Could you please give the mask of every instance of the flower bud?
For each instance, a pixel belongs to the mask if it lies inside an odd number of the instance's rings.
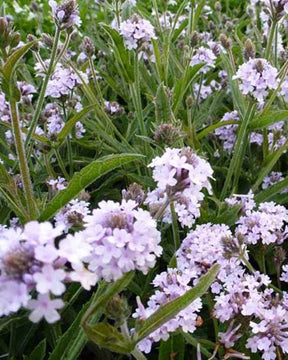
[[[126,298],[117,294],[117,295],[114,296],[109,300],[105,310],[105,314],[108,318],[113,320],[119,325],[120,325],[129,317],[130,313],[130,309]]]
[[[232,43],[230,38],[228,38],[225,34],[221,33],[223,34],[220,34],[219,41],[220,39],[221,44],[223,47],[223,48],[227,50],[231,48],[231,43]]]
[[[95,51],[95,47],[93,43],[89,37],[85,36],[80,47],[81,51],[88,57],[92,57],[94,55]]]
[[[35,43],[32,47],[32,50],[37,51],[35,52],[39,51],[39,46],[38,42],[36,42],[37,40],[37,39],[34,35],[30,34],[28,34],[27,37],[27,41],[30,42],[35,42]]]
[[[191,36],[190,41],[190,45],[193,47],[197,46],[199,42],[199,35],[197,31],[194,31]]]
[[[51,48],[53,47],[53,37],[48,34],[44,33],[41,36],[43,42],[46,47]]]
[[[217,11],[221,11],[222,10],[222,6],[220,1],[217,1],[215,4],[215,10]]]
[[[140,205],[144,201],[145,197],[145,193],[143,189],[140,184],[135,183],[131,183],[126,191],[124,188],[122,191],[122,195],[123,199],[127,201],[129,200],[133,200]]]
[[[19,32],[13,32],[13,31],[9,34],[8,41],[11,48],[15,48],[19,44],[21,40],[21,36]]]
[[[251,58],[255,58],[256,52],[255,47],[253,43],[250,39],[247,39],[245,43],[244,50],[244,57],[247,61]]]
[[[168,146],[172,145],[180,136],[181,134],[180,129],[175,127],[171,124],[167,124],[165,123],[163,124],[162,124],[155,130],[154,135],[154,139],[156,142],[164,144]]]

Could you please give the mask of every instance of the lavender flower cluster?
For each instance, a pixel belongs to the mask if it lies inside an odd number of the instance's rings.
[[[249,336],[245,345],[252,353],[261,352],[264,360],[276,360],[276,348],[280,347],[284,354],[288,354],[288,337],[287,332],[288,310],[287,305],[288,293],[284,291],[282,298],[270,288],[271,280],[269,276],[253,270],[250,275],[246,266],[249,261],[248,245],[262,243],[276,246],[287,240],[288,236],[286,231],[287,223],[287,209],[274,203],[262,203],[256,211],[256,204],[251,202],[251,196],[243,199],[250,199],[245,215],[241,217],[236,226],[234,235],[227,225],[219,224],[211,224],[197,225],[195,230],[190,231],[182,243],[176,254],[177,268],[169,269],[165,272],[157,275],[153,283],[158,289],[150,298],[146,309],[138,298],[138,305],[134,317],[144,319],[156,311],[160,305],[182,295],[185,287],[187,292],[190,283],[195,285],[200,277],[215,263],[222,265],[216,280],[212,285],[211,290],[214,295],[215,304],[212,315],[223,323],[228,323],[228,331],[219,333],[219,346],[223,347],[227,354],[231,353],[231,349],[242,336],[240,331],[246,321],[249,325]],[[167,340],[171,332],[180,329],[185,332],[193,333],[197,325],[197,314],[201,308],[201,303],[192,302],[190,311],[181,312],[174,318],[138,344],[139,349],[147,353],[151,351],[152,343],[161,340]],[[283,265],[281,280],[288,281],[287,273],[288,266]],[[243,359],[249,358],[233,349],[233,357]]]
[[[145,273],[155,265],[156,259],[162,252],[160,232],[156,229],[156,222],[147,211],[137,208],[137,204],[131,200],[121,204],[110,201],[99,203],[99,209],[94,209],[92,216],[88,214],[87,202],[75,200],[56,216],[56,224],[55,229],[49,222],[39,223],[35,221],[27,223],[24,228],[2,228],[0,235],[0,316],[7,315],[24,307],[32,311],[29,317],[31,321],[37,322],[44,317],[48,323],[53,323],[61,318],[57,311],[63,307],[64,303],[60,297],[64,293],[66,288],[65,284],[72,281],[80,282],[84,289],[89,290],[101,279],[108,281],[116,280],[122,277],[124,273],[137,269]],[[64,236],[63,232],[69,229],[69,219],[75,227],[75,217],[84,221],[84,230]],[[36,298],[30,294],[33,289],[36,294]]]
[[[200,206],[204,197],[203,188],[210,192],[212,189],[210,182],[212,178],[213,171],[209,163],[187,147],[182,149],[173,149],[167,148],[164,154],[160,157],[156,157],[149,166],[153,169],[153,178],[157,184],[157,188],[147,194],[145,204],[149,205],[151,211],[163,218],[164,222],[171,223],[171,211],[168,205],[172,202],[174,203],[175,211],[182,226],[191,226],[200,215]]]

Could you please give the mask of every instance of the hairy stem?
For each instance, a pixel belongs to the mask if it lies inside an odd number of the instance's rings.
[[[53,72],[54,64],[57,52],[58,44],[60,36],[61,31],[57,26],[56,30],[53,44],[51,56],[49,66],[41,88],[39,96],[34,114],[33,118],[32,118],[28,133],[26,138],[25,145],[26,150],[29,150],[27,153],[31,153],[29,148],[30,144],[29,144],[33,134],[34,134],[44,102],[45,96],[46,91],[49,80],[52,73]]]
[[[25,197],[29,214],[31,220],[36,219],[38,215],[36,205],[34,200],[32,184],[29,169],[26,155],[23,141],[20,123],[18,113],[18,109],[16,101],[12,98],[10,101],[10,109],[12,124],[13,133],[14,137],[16,150],[18,158],[21,177],[22,177],[23,187]]]

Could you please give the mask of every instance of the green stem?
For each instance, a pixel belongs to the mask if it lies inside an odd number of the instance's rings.
[[[68,180],[69,182],[70,177],[66,170],[65,165],[66,164],[64,164],[58,149],[54,148],[56,149],[54,149],[57,160],[63,174],[67,181]]]
[[[92,74],[94,84],[97,94],[98,95],[100,104],[103,106],[104,102],[104,101],[101,90],[99,84],[96,74],[94,64],[92,58],[93,57],[89,57],[89,64]]]
[[[277,23],[274,19],[272,22],[272,24],[270,29],[269,36],[267,46],[265,52],[265,57],[267,60],[269,59],[272,46],[273,41],[276,28]]]
[[[28,210],[31,220],[36,219],[38,215],[36,205],[34,200],[33,189],[29,169],[26,155],[23,141],[20,123],[18,113],[18,108],[15,100],[11,99],[10,102],[10,108],[12,124],[13,133],[14,137],[16,150],[19,162],[19,166],[23,184],[23,188]]]
[[[237,134],[236,142],[233,156],[230,164],[221,195],[221,198],[224,199],[226,195],[228,189],[231,184],[232,178],[234,174],[236,178],[234,181],[234,188],[237,187],[238,180],[241,166],[245,154],[245,150],[247,143],[247,131],[248,125],[250,121],[254,114],[256,105],[251,101],[248,106],[244,119],[242,121]]]
[[[131,353],[134,357],[137,360],[145,360],[147,359],[144,354],[140,352],[136,347]]]
[[[172,226],[173,236],[174,242],[175,252],[179,249],[180,245],[179,229],[178,228],[177,216],[175,210],[174,203],[172,202],[171,201],[170,206],[172,217]]]
[[[38,121],[43,105],[46,91],[49,80],[52,73],[57,52],[58,44],[60,37],[61,30],[57,27],[56,29],[52,50],[51,57],[48,69],[42,85],[37,103],[33,118],[32,118],[28,133],[26,138],[25,145],[26,150],[28,150],[29,149],[29,145],[31,138],[35,131]],[[30,153],[30,149],[29,151],[28,153]]]
[[[210,312],[212,313],[212,312],[214,308],[214,304],[213,299],[210,292],[208,292],[206,297]],[[219,331],[217,319],[212,316],[213,325],[215,334],[215,339],[217,342],[218,338],[218,333]]]
[[[62,57],[66,52],[67,49],[69,45],[69,43],[71,39],[71,34],[73,33],[68,33],[70,34],[67,34],[65,41],[61,49],[59,54],[56,59],[54,64],[53,65],[52,72],[54,71],[55,65],[59,62]],[[57,55],[57,50],[56,53]]]
[[[135,83],[132,85],[133,89],[132,94],[133,92],[134,101],[134,105],[136,109],[140,130],[141,128],[141,135],[145,135],[147,134],[144,120],[142,107],[141,96],[140,86],[139,69],[138,52],[136,52],[135,57],[135,64],[134,69],[135,79]]]

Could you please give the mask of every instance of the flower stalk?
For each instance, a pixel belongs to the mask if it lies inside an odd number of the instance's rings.
[[[32,220],[37,218],[38,213],[33,194],[33,189],[29,169],[26,155],[23,141],[20,123],[17,104],[13,97],[10,101],[10,109],[12,125],[13,132],[15,143],[16,150],[19,163],[19,166],[23,184],[24,193],[30,218]]]

